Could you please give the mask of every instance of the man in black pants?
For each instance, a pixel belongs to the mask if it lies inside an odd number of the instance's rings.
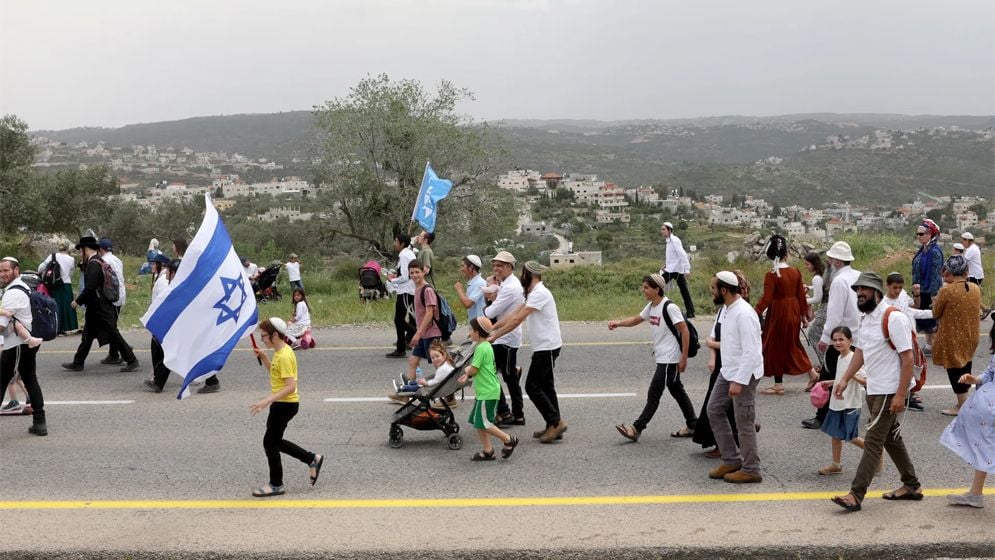
[[[406,350],[416,329],[413,315],[415,287],[408,275],[408,265],[416,256],[410,247],[410,237],[403,233],[397,233],[394,238],[394,249],[399,255],[399,260],[397,276],[389,280],[389,285],[397,294],[393,321],[396,334],[395,351],[385,354],[389,358],[407,358]]]
[[[17,321],[30,331],[32,324],[29,294],[30,289],[20,278],[20,264],[14,257],[5,257],[0,262],[0,285],[5,287],[0,307],[13,313],[12,318],[0,314],[0,345],[3,349],[0,358],[0,390],[5,390],[15,375],[19,373],[27,391],[33,411],[33,422],[28,432],[40,436],[48,436],[43,396],[36,374],[36,356],[40,347],[30,348],[27,343],[18,337],[13,327],[13,320]]]
[[[676,280],[685,306],[686,316],[689,320],[695,316],[693,301],[688,288],[687,279],[691,272],[689,257],[684,249],[680,238],[673,234],[673,225],[669,222],[665,222],[661,227],[661,234],[666,241],[665,261],[661,274],[667,282]]]

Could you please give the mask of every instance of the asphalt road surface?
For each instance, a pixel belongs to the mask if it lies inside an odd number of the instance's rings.
[[[892,464],[876,479],[860,513],[846,514],[827,498],[847,491],[860,451],[846,446],[843,475],[820,476],[815,471],[830,461],[830,439],[819,431],[801,429],[799,421],[814,414],[801,378],[789,378],[784,396],[757,396],[764,483],[739,486],[708,479],[707,472],[719,462],[705,458],[696,444],[668,435],[683,422],[669,393],[638,444],[620,438],[613,425],[633,421],[641,409],[653,368],[646,326],[609,332],[603,323],[563,324],[565,345],[555,371],[563,416],[570,426],[562,442],[542,446],[529,435],[542,426],[538,411],[526,401],[527,426],[509,429],[524,440],[510,461],[470,462],[480,443],[466,421],[470,400],[455,410],[466,442],[461,450],[448,450],[441,432],[406,432],[400,449],[388,447],[389,420],[394,407],[384,397],[404,361],[384,358],[392,343],[393,329],[357,327],[324,328],[316,333],[319,348],[299,353],[301,412],[290,424],[286,438],[327,457],[318,485],[309,487],[306,467],[285,456],[286,496],[254,499],[249,492],[268,480],[262,444],[266,415],[250,416],[248,406],[268,393],[268,377],[243,343],[221,373],[222,391],[177,401],[178,377],[174,376],[163,395],[147,392],[141,382],[151,371],[146,333],[127,333],[144,366],[137,374],[98,364],[104,352],[95,349],[82,373],[62,371],[79,338],[61,338],[46,344],[39,356],[39,372],[48,406],[49,437],[28,435],[29,417],[0,417],[0,557],[52,558],[117,557],[153,558],[284,557],[490,557],[512,553],[521,558],[639,558],[658,555],[691,558],[886,558],[995,557],[995,498],[983,510],[949,507],[943,495],[967,487],[973,471],[937,441],[950,419],[937,412],[954,402],[943,371],[932,367],[924,414],[909,412],[902,430],[928,497],[921,502],[885,502],[879,495],[901,484]],[[705,351],[690,364],[682,379],[697,407],[707,386]],[[982,336],[973,369],[978,373],[988,363],[987,336]],[[699,331],[706,334],[711,319],[698,318]],[[519,358],[527,367],[530,351],[523,347]]]

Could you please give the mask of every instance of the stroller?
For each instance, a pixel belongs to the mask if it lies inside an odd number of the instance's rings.
[[[463,441],[454,413],[444,398],[470,384],[459,384],[459,378],[463,375],[465,367],[472,357],[473,343],[467,341],[453,353],[454,369],[439,383],[433,386],[422,387],[417,391],[410,394],[409,400],[405,403],[393,414],[389,432],[388,444],[393,448],[400,448],[403,444],[403,432],[400,426],[406,426],[421,431],[441,430],[447,438],[448,449],[457,450],[462,447]],[[438,399],[442,404],[443,410],[433,410],[431,403],[433,399]]]
[[[266,267],[253,284],[253,289],[258,302],[263,303],[271,299],[275,301],[279,301],[283,298],[276,285],[276,281],[283,264],[278,261],[275,261]]]
[[[369,301],[387,297],[387,291],[382,278],[382,267],[377,261],[371,260],[365,263],[358,271],[360,287],[359,290],[359,296],[361,301]]]

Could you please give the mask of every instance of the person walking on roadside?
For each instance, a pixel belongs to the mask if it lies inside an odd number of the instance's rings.
[[[126,363],[121,369],[122,373],[136,371],[140,368],[140,362],[119,331],[117,325],[118,312],[113,303],[107,300],[103,294],[104,282],[103,268],[98,253],[100,246],[94,237],[84,236],[75,247],[82,252],[82,260],[85,264],[84,287],[72,304],[74,309],[85,305],[84,325],[82,339],[72,361],[62,364],[63,368],[72,371],[82,371],[87,356],[90,351],[93,341],[97,340],[99,345],[113,344],[119,349],[120,355]]]
[[[430,284],[434,285],[434,252],[431,246],[435,238],[435,234],[431,232],[423,232],[416,238],[420,248],[417,257],[422,263],[425,268],[426,279]]]
[[[64,334],[78,330],[78,318],[76,312],[71,305],[73,299],[72,274],[76,267],[75,258],[68,254],[69,247],[67,243],[59,242],[57,253],[53,253],[40,263],[38,267],[38,272],[44,280],[46,270],[54,260],[59,270],[58,278],[53,278],[54,285],[45,285],[51,296],[56,302],[58,310],[58,334]]]
[[[489,333],[477,319],[470,319],[470,339],[476,344],[470,363],[465,366],[463,375],[459,378],[460,384],[465,384],[472,377],[474,381],[475,401],[468,421],[474,426],[482,445],[482,450],[472,457],[471,461],[490,461],[495,459],[495,452],[490,440],[491,436],[497,439],[503,444],[501,456],[504,460],[510,458],[519,443],[519,438],[506,433],[494,424],[500,385],[498,381],[492,346],[486,339]]]
[[[832,270],[832,280],[828,295],[826,319],[817,348],[818,352],[824,355],[823,361],[826,365],[820,373],[819,380],[824,381],[835,379],[830,372],[835,370],[839,354],[831,345],[832,339],[831,331],[839,326],[846,326],[853,332],[857,331],[860,319],[856,296],[851,287],[860,275],[860,271],[852,269],[851,264],[854,259],[849,243],[841,241],[835,243],[826,253],[828,268]],[[803,420],[802,427],[810,429],[819,429],[829,410],[828,403],[818,410],[814,418]]]
[[[963,256],[968,265],[968,269],[967,280],[980,286],[983,282],[984,278],[984,272],[981,251],[977,244],[975,243],[973,233],[965,231],[961,235],[961,240],[964,247],[964,251]]]
[[[914,300],[904,291],[904,276],[898,272],[890,272],[885,279],[887,291],[882,301],[887,305],[897,308],[911,320],[924,319],[933,319],[932,309],[921,310],[914,307]],[[907,404],[908,410],[920,412],[926,410],[917,392],[911,392]]]
[[[818,375],[814,370],[800,339],[802,327],[807,326],[809,312],[805,288],[800,271],[787,264],[787,240],[782,236],[774,234],[767,243],[766,254],[773,262],[773,269],[765,274],[763,294],[755,309],[760,317],[766,313],[762,335],[765,376],[774,377],[774,385],[759,392],[766,395],[784,395],[783,376],[808,374],[810,378],[809,389],[818,379]]]
[[[916,236],[920,246],[913,258],[912,267],[913,295],[916,299],[916,307],[923,310],[932,308],[932,301],[942,285],[941,273],[944,257],[938,243],[940,236],[940,229],[933,220],[925,219],[917,228]],[[937,321],[933,319],[916,319],[916,331],[925,334],[926,342],[923,350],[926,355],[931,355],[934,335],[937,329]]]
[[[407,358],[407,348],[415,329],[413,311],[415,287],[408,275],[409,271],[408,265],[415,259],[415,255],[410,246],[411,240],[407,234],[400,232],[394,235],[394,250],[398,252],[399,262],[396,276],[388,279],[388,289],[396,293],[394,316],[393,320],[396,333],[395,350],[385,355],[389,358]]]
[[[521,369],[517,364],[517,354],[522,342],[522,327],[518,325],[492,340],[497,368],[507,387],[508,394],[506,399],[504,389],[500,391],[497,415],[495,422],[498,426],[511,425],[525,425],[524,400],[521,385]],[[491,262],[493,273],[499,284],[497,294],[493,302],[484,309],[484,314],[492,323],[513,314],[524,301],[524,289],[519,279],[514,273],[515,257],[507,251],[501,251],[493,257]]]
[[[697,420],[692,402],[686,392],[680,378],[687,366],[690,336],[688,327],[680,309],[664,295],[665,280],[660,274],[643,276],[641,290],[648,303],[638,315],[608,322],[608,329],[612,331],[619,327],[633,327],[647,321],[650,325],[656,368],[648,390],[646,403],[640,415],[632,425],[619,424],[615,428],[624,437],[635,443],[658,409],[664,390],[668,389],[680,408],[685,420],[685,427],[672,433],[672,437],[693,437]]]
[[[709,472],[709,477],[732,483],[758,483],[763,481],[757,443],[755,400],[756,388],[763,373],[763,361],[760,323],[756,312],[742,297],[738,277],[731,271],[720,271],[714,278],[711,285],[714,304],[726,306],[721,322],[723,363],[708,403],[707,414],[723,463]],[[730,401],[734,411],[738,433],[738,445],[726,415]]]
[[[153,255],[150,269],[153,275],[150,302],[150,307],[167,289],[178,268],[180,261],[176,260],[171,261],[163,252]],[[164,351],[159,341],[153,336],[151,340],[151,353],[153,369],[153,377],[145,380],[144,385],[153,392],[158,393],[162,392],[168,379],[170,370],[164,363]]]
[[[288,262],[284,264],[288,274],[288,278],[292,293],[295,290],[303,290],[303,285],[301,271],[301,265],[299,257],[296,253],[290,253]]]
[[[40,346],[30,347],[27,341],[20,336],[14,326],[16,321],[29,332],[33,324],[29,293],[30,289],[20,277],[21,271],[19,261],[13,257],[4,257],[0,262],[0,285],[4,288],[0,302],[0,307],[11,314],[0,314],[0,339],[2,339],[2,352],[0,352],[0,391],[4,391],[18,373],[24,385],[32,408],[32,425],[27,431],[38,436],[48,435],[43,393],[37,379],[36,360]]]
[[[948,258],[943,268],[944,285],[940,288],[932,304],[933,317],[938,321],[938,328],[935,335],[932,357],[934,364],[947,370],[949,382],[956,397],[956,403],[954,407],[942,410],[941,413],[948,416],[956,416],[967,399],[970,385],[958,381],[963,375],[971,373],[974,353],[978,345],[979,339],[981,300],[980,286],[967,280],[968,264],[963,257],[954,255]]]
[[[661,274],[668,282],[676,280],[684,303],[687,319],[695,319],[695,313],[693,301],[687,283],[691,270],[690,261],[687,253],[684,249],[681,239],[673,234],[673,225],[669,222],[665,222],[661,227],[661,234],[666,241],[665,262]]]
[[[866,377],[866,402],[870,421],[864,437],[864,450],[848,494],[834,497],[832,501],[849,512],[859,511],[868,488],[880,466],[882,454],[885,450],[899,471],[903,486],[882,496],[885,500],[921,500],[923,496],[920,483],[902,437],[900,420],[913,379],[913,332],[910,320],[901,312],[889,312],[889,306],[882,304],[884,288],[880,275],[873,272],[862,272],[851,288],[857,294],[859,311],[863,314],[854,339],[855,350],[843,377],[836,382],[832,398],[843,399],[848,386],[862,367]],[[883,321],[887,321],[888,337],[885,336]]]
[[[545,420],[545,429],[532,434],[546,445],[560,439],[567,428],[567,424],[561,416],[554,380],[555,361],[559,357],[562,345],[561,333],[555,299],[549,289],[542,283],[542,273],[549,268],[535,261],[528,261],[522,267],[521,282],[525,289],[525,302],[510,314],[506,314],[494,327],[494,331],[487,339],[492,342],[520,326],[525,321],[532,352],[525,388],[527,394]]]
[[[811,292],[811,296],[806,299],[809,309],[809,324],[806,335],[810,347],[815,349],[819,342],[825,325],[829,290],[831,278],[819,253],[811,251],[804,256],[803,263],[806,269],[812,276],[812,284],[808,288]],[[815,352],[821,370],[824,366],[822,352]]]
[[[118,280],[119,288],[119,296],[117,300],[113,302],[114,310],[116,314],[115,323],[119,320],[121,312],[126,301],[126,288],[124,278],[124,268],[123,263],[120,258],[113,254],[113,243],[111,239],[104,237],[99,240],[100,249],[98,253],[101,259],[109,265],[114,272]],[[101,360],[101,364],[112,365],[118,365],[124,362],[121,356],[120,350],[113,341],[109,345],[109,351],[107,356]]]
[[[479,272],[482,264],[479,256],[470,254],[463,258],[460,265],[460,273],[467,281],[465,292],[462,282],[457,281],[454,286],[458,299],[467,311],[467,322],[482,315],[486,304],[483,289],[487,284]]]
[[[433,286],[426,281],[424,271],[424,266],[419,259],[411,260],[408,266],[408,274],[415,287],[414,306],[414,315],[416,323],[416,329],[410,340],[412,352],[408,360],[407,378],[409,383],[417,380],[417,370],[422,359],[430,360],[430,346],[436,341],[441,340],[441,331],[438,325],[439,313],[438,296]]]

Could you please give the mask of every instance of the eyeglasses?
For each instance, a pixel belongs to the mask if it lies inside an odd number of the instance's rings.
[[[928,235],[928,232],[917,232],[916,236],[923,236]]]

